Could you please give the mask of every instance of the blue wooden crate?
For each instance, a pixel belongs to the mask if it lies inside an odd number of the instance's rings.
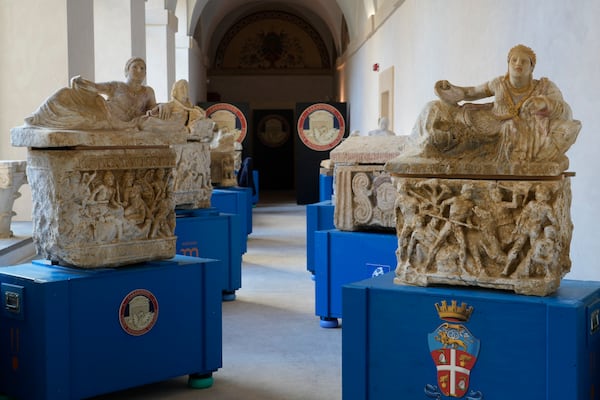
[[[396,264],[397,236],[393,233],[361,232],[351,232],[332,229],[334,230],[315,231],[315,271],[316,315],[323,319],[342,318],[342,285],[395,270]]]
[[[315,273],[315,248],[314,250],[315,242],[314,235],[315,231],[334,229],[334,206],[331,200],[328,200],[317,203],[306,205],[306,243],[307,265],[307,270],[313,274]]]
[[[176,252],[182,255],[215,259],[222,274],[221,285],[225,300],[232,300],[237,289],[241,288],[242,243],[241,234],[241,217],[237,215],[218,212],[214,209],[197,209],[195,210],[177,210],[177,215],[175,233],[177,237],[176,246]]]
[[[170,260],[151,262],[117,268],[79,269],[56,266],[40,261],[0,269],[1,306],[0,319],[0,393],[19,399],[79,399],[190,374],[210,374],[222,366],[222,319],[218,269],[214,262],[198,258],[178,256]]]
[[[414,287],[393,284],[394,273],[343,286],[343,400],[434,399],[504,400],[510,399],[563,400],[600,400],[600,283],[564,280],[557,293],[548,297],[524,296],[502,291],[456,287]]]

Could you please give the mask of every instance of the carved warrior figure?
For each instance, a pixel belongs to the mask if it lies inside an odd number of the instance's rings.
[[[548,186],[539,182],[529,182],[525,191],[521,182],[496,183],[495,187],[473,186],[469,180],[460,180],[451,188],[433,178],[425,182],[406,178],[401,184],[397,220],[399,266],[396,273],[410,281],[411,270],[435,274],[448,273],[457,276],[466,275],[483,279],[544,278],[552,271],[569,270],[570,264],[568,251],[572,226],[567,211],[570,205],[565,192],[569,193],[567,181],[557,181]],[[496,210],[505,209],[516,223],[509,232],[505,231],[506,226],[497,223],[499,217]],[[453,257],[448,257],[448,249],[452,249]]]
[[[408,153],[414,156],[429,158],[451,157],[462,161],[531,162],[565,162],[564,154],[574,142],[581,127],[580,122],[573,120],[571,110],[557,86],[547,78],[533,79],[533,72],[536,62],[536,54],[529,48],[519,44],[508,52],[508,73],[481,85],[472,87],[460,87],[443,80],[435,83],[435,92],[441,100],[429,103],[421,114],[411,136],[412,148]],[[484,104],[466,103],[460,102],[483,99],[494,96],[493,102]]]

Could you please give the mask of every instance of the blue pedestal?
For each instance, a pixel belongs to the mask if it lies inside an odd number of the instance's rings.
[[[85,270],[55,266],[39,261],[0,269],[0,280],[2,307],[0,319],[0,393],[19,399],[79,399],[190,374],[209,375],[222,366],[222,318],[218,268],[213,262],[197,258],[178,256],[170,260],[151,262],[121,268]]]
[[[177,211],[175,234],[177,237],[176,252],[183,255],[215,259],[222,275],[221,282],[221,287],[223,291],[224,300],[231,300],[235,298],[234,292],[241,287],[242,242],[241,237],[241,219],[240,215],[220,213],[214,209],[199,209],[191,211]]]
[[[555,400],[600,400],[600,282],[564,281],[556,294],[548,297],[523,296],[501,291],[447,287],[426,288],[395,285],[393,281],[394,273],[347,285],[343,289],[344,328],[343,333],[343,400],[418,399],[476,399],[495,400],[518,399]],[[457,312],[452,320],[444,311],[451,311],[453,301],[459,311],[462,304],[473,312],[466,321]]]
[[[242,251],[244,254],[247,250],[247,237],[252,231],[252,194],[250,188],[234,187],[226,188],[213,189],[211,200],[211,206],[224,213],[227,213],[240,215],[241,219]]]
[[[311,204],[306,206],[306,224],[307,262],[307,270],[314,275],[315,271],[315,244],[314,235],[315,231],[334,229],[334,206],[330,200],[326,200],[318,203]]]
[[[315,271],[316,315],[327,322],[333,319],[342,317],[342,285],[395,270],[396,260],[397,236],[392,233],[358,232],[350,232],[335,230],[315,231]],[[333,327],[328,323],[321,323],[322,327]]]
[[[333,176],[331,175],[320,174],[319,179],[319,200],[320,202],[332,199],[333,189]]]

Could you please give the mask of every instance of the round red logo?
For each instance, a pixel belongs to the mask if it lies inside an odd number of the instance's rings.
[[[242,111],[237,107],[231,104],[225,103],[217,103],[208,107],[206,111],[206,116],[212,119],[216,124],[218,129],[233,133],[237,142],[242,143],[247,133],[247,121]]]
[[[306,146],[313,150],[320,151],[327,151],[338,145],[343,138],[345,130],[345,122],[341,113],[334,107],[328,104],[321,103],[317,103],[306,108],[301,114],[298,120],[297,128],[299,137]]]
[[[149,291],[145,289],[136,289],[127,294],[121,303],[119,311],[119,319],[122,329],[129,334],[135,336],[140,336],[150,331],[157,321],[159,309],[156,297]]]

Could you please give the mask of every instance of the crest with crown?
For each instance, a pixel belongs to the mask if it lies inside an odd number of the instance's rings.
[[[439,316],[442,320],[452,322],[467,322],[469,319],[473,311],[473,307],[468,305],[463,301],[459,307],[456,300],[452,300],[449,306],[446,300],[442,300],[441,303],[436,303],[435,306]]]

